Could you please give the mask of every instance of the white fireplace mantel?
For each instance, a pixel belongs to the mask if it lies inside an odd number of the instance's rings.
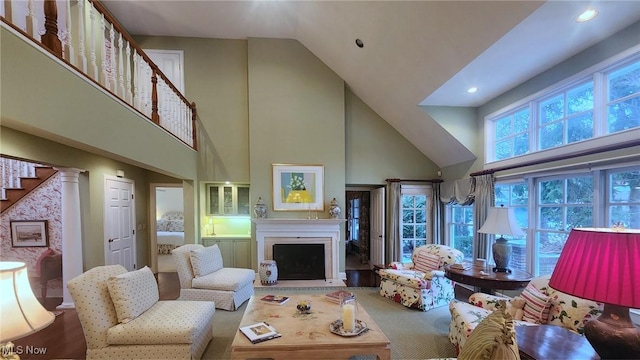
[[[325,244],[325,254],[330,254],[330,259],[329,266],[325,266],[327,278],[332,279],[342,278],[339,273],[339,254],[341,234],[340,225],[346,221],[343,219],[319,219],[315,220],[301,219],[276,219],[258,218],[251,221],[256,224],[256,233],[258,269],[260,263],[265,260],[265,254],[272,253],[266,248],[276,243],[305,243],[305,238],[322,239],[326,239]],[[317,243],[318,239],[313,241]]]

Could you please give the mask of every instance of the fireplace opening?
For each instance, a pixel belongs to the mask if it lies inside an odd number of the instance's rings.
[[[307,280],[326,279],[325,274],[325,257],[323,244],[273,244],[273,259],[277,262],[279,280]]]

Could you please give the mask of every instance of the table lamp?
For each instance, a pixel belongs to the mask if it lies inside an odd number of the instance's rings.
[[[494,207],[490,208],[488,216],[482,227],[478,231],[479,233],[507,235],[512,236],[521,236],[526,235],[518,225],[512,208],[505,208],[503,204],[501,207]],[[496,266],[493,269],[494,272],[503,272],[512,273],[508,267],[512,252],[512,247],[503,236],[496,239],[492,247],[493,257]]]
[[[549,285],[559,291],[582,298],[604,303],[604,311],[598,318],[587,322],[584,328],[584,335],[602,359],[640,359],[640,330],[630,320],[629,308],[640,308],[640,230],[613,228],[576,228],[571,231],[552,274]]]
[[[55,318],[54,314],[48,311],[42,306],[33,293],[28,277],[26,264],[22,262],[0,262],[0,307],[0,357],[8,359],[20,359],[17,355],[13,353],[13,345],[12,341],[36,332],[51,324]]]

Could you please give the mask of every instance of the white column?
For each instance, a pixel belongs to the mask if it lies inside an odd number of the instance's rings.
[[[79,275],[83,273],[83,261],[81,227],[81,211],[80,207],[79,176],[81,170],[72,168],[59,168],[61,179],[62,207],[62,225],[63,229],[62,234],[63,276],[63,303],[57,309],[65,309],[76,308],[67,287],[67,282]]]

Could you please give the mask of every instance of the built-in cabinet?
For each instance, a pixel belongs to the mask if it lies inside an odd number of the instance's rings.
[[[203,237],[202,242],[204,246],[212,246],[216,243],[219,247],[223,258],[224,267],[251,268],[251,255],[250,238],[235,238]]]
[[[206,209],[207,215],[250,215],[250,206],[249,185],[237,184],[209,183],[206,186],[206,195],[207,200]]]

